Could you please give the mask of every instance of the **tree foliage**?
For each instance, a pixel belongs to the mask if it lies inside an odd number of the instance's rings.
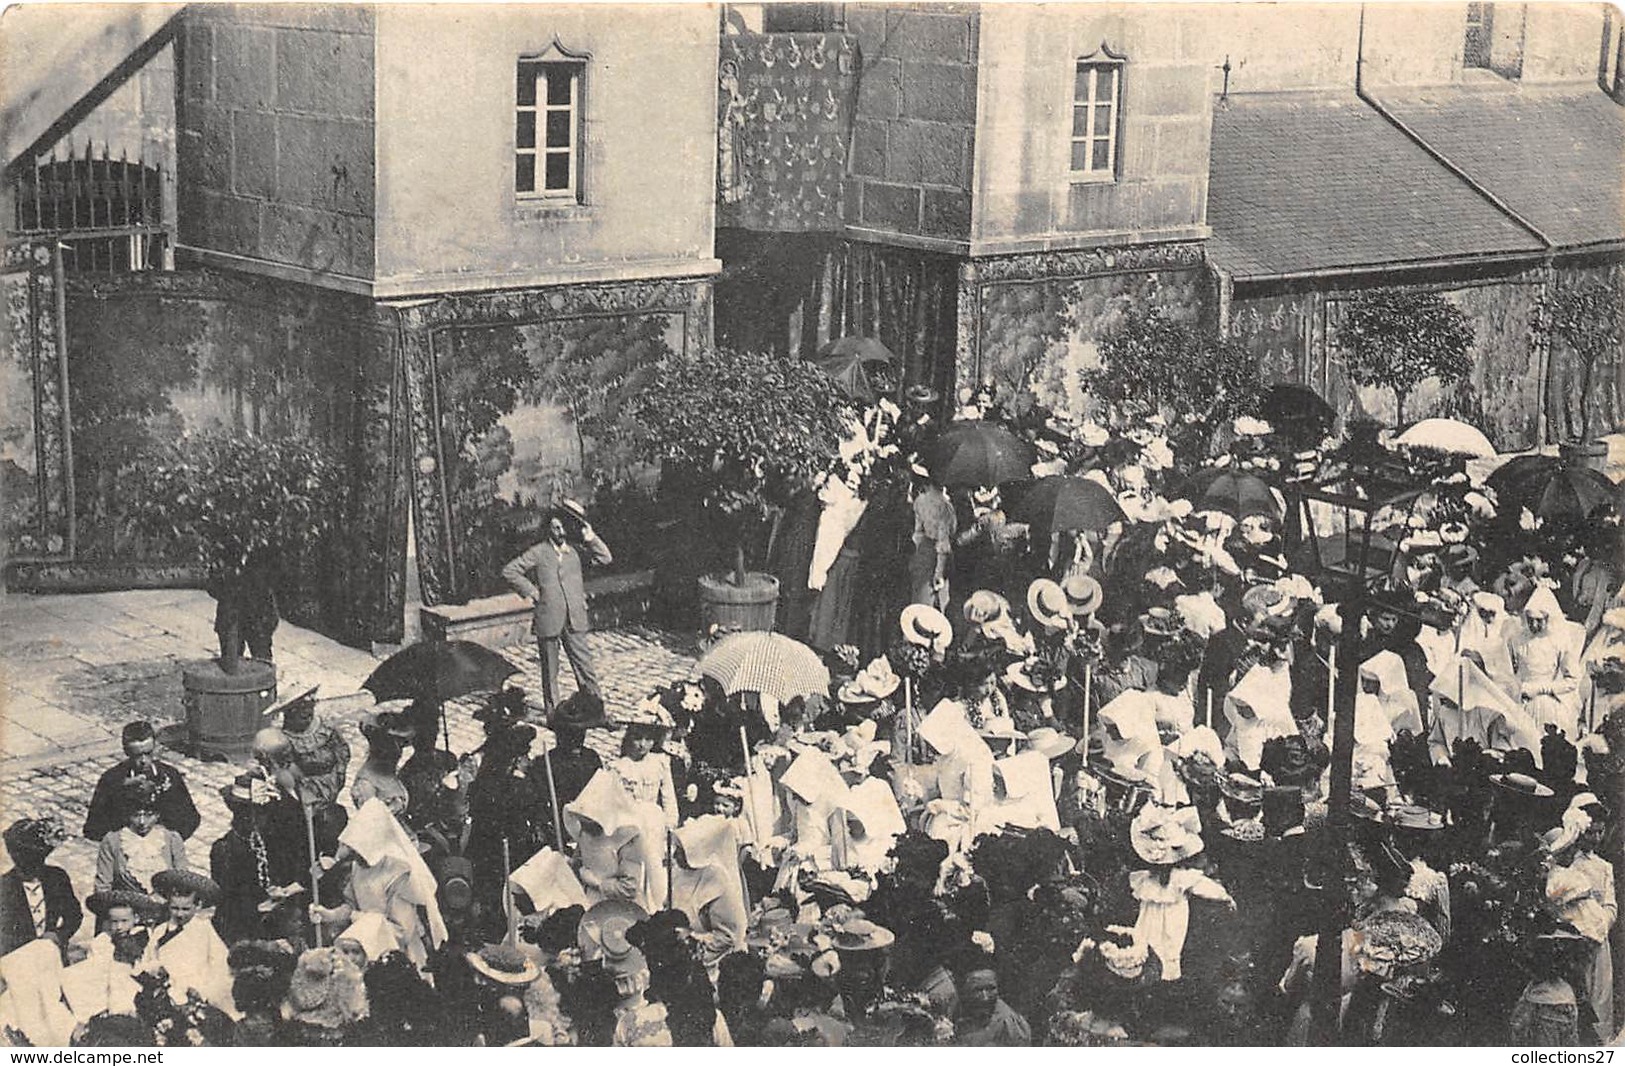
[[[123,474],[137,491],[131,492],[131,521],[141,533],[192,542],[213,579],[231,580],[282,555],[294,556],[315,544],[334,526],[343,498],[343,473],[318,444],[298,438],[269,439],[212,434],[184,436],[177,442],[156,447]]]
[[[1592,387],[1596,366],[1619,354],[1622,343],[1622,320],[1625,316],[1618,287],[1603,278],[1589,278],[1556,288],[1548,295],[1544,309],[1550,334],[1570,349],[1582,366],[1582,386],[1579,401],[1581,416],[1580,436],[1583,441],[1590,437]]]
[[[1363,292],[1348,303],[1340,334],[1350,378],[1359,385],[1391,389],[1395,395],[1399,420],[1403,424],[1405,399],[1420,382],[1434,376],[1447,385],[1465,377],[1472,370],[1475,341],[1474,332],[1464,312],[1437,293],[1403,289],[1382,289]]]
[[[1118,326],[1099,342],[1101,366],[1081,371],[1083,387],[1128,419],[1159,413],[1174,427],[1189,427],[1187,447],[1204,450],[1215,427],[1256,410],[1264,385],[1257,363],[1245,346],[1229,339],[1206,336],[1194,326],[1174,320],[1163,308],[1152,306],[1127,312]]]
[[[791,361],[771,354],[716,348],[692,356],[674,355],[658,364],[652,382],[633,406],[633,415],[643,429],[646,455],[653,460],[678,464],[699,475],[706,506],[732,516],[763,515],[786,502],[791,493],[825,468],[836,454],[845,400],[835,382],[811,363]]]

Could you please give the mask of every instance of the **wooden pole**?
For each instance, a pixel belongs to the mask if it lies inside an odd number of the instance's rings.
[[[556,788],[553,768],[551,762],[551,747],[543,747],[543,758],[553,823],[556,836],[556,846],[561,855],[566,854],[566,849]]]
[[[905,699],[904,718],[904,738],[905,742],[904,761],[905,766],[912,765],[912,720],[913,708],[911,679],[905,678],[903,682]]]
[[[1211,686],[1205,690],[1205,725],[1211,729],[1213,722],[1213,692]]]
[[[1337,669],[1337,647],[1335,643],[1330,649],[1328,659],[1328,677],[1326,699],[1328,726],[1331,723],[1334,711],[1335,692]]]
[[[1082,736],[1085,766],[1086,765],[1089,748],[1089,741],[1092,694],[1092,663],[1086,663],[1084,675],[1084,690]]]
[[[754,775],[752,755],[749,745],[745,726],[741,725],[739,731],[745,761],[746,785],[745,811],[759,855],[764,842],[754,809]]]
[[[517,946],[518,938],[518,919],[509,878],[512,872],[510,840],[504,835],[502,841],[503,867],[503,900],[507,934],[504,942],[511,947]]]
[[[319,905],[320,901],[319,891],[321,872],[319,854],[317,849],[312,808],[300,796],[300,805],[304,815],[306,830],[307,844],[311,858],[310,868],[312,905]],[[313,934],[316,947],[323,947],[322,923],[318,920],[313,922]]]

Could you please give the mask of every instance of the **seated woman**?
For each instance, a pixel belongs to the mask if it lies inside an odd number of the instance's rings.
[[[359,727],[367,745],[367,757],[357,772],[351,786],[351,803],[358,811],[369,799],[378,798],[397,819],[404,819],[412,796],[397,772],[406,742],[413,738],[411,723],[402,715],[386,712],[365,717]]]
[[[342,886],[343,902],[333,908],[312,904],[311,919],[337,930],[349,926],[358,913],[380,914],[388,921],[403,952],[420,969],[428,960],[430,951],[440,946],[447,934],[437,899],[437,885],[413,842],[383,802],[375,797],[358,810],[340,837],[339,860],[352,859]]]
[[[1381,651],[1364,661],[1359,668],[1360,691],[1374,695],[1379,701],[1394,732],[1406,731],[1419,736],[1423,731],[1417,696],[1409,686],[1404,661],[1392,651]]]
[[[744,948],[748,917],[738,859],[738,842],[732,821],[719,815],[707,815],[691,820],[673,832],[674,854],[671,891],[673,908],[681,911],[689,919],[691,932],[700,945],[699,955],[709,967],[731,952]]]
[[[656,903],[650,894],[646,868],[650,862],[661,863],[665,857],[658,852],[648,856],[640,822],[615,774],[601,769],[574,800],[563,809],[564,830],[577,842],[580,880],[589,906],[609,898],[630,901],[647,911],[659,910],[663,897]]]
[[[126,826],[109,833],[102,839],[97,857],[94,887],[96,892],[131,891],[153,895],[153,878],[163,870],[188,870],[184,840],[175,832],[159,825],[156,788],[144,779],[132,778],[123,783],[121,796],[122,806],[128,813]]]

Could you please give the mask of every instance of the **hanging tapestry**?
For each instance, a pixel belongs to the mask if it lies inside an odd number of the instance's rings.
[[[718,174],[718,225],[769,231],[836,231],[842,229],[842,194],[856,86],[857,56],[854,37],[842,34],[812,33],[726,35],[722,40],[719,68]]]

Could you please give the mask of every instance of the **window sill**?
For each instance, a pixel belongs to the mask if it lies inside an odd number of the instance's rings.
[[[1090,185],[1096,185],[1115,184],[1119,180],[1116,174],[1100,173],[1068,173],[1068,183],[1075,185],[1085,184]]]
[[[514,214],[517,221],[548,221],[553,222],[566,221],[588,221],[595,215],[593,205],[570,201],[558,201],[539,199],[520,199],[515,201]]]

